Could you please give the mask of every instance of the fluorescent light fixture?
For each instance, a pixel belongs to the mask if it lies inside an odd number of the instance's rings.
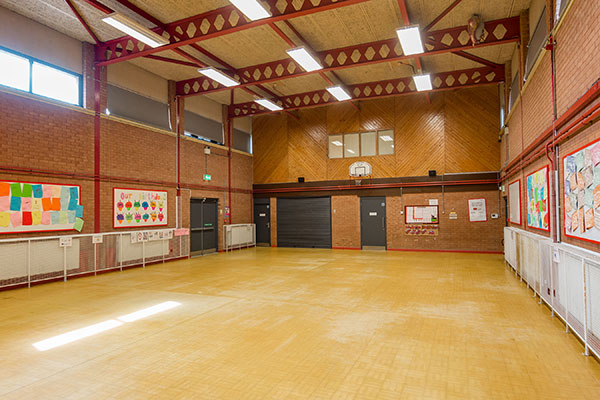
[[[115,12],[102,19],[106,23],[121,31],[154,48],[162,46],[170,43],[169,40],[123,15]]]
[[[415,83],[417,90],[417,91],[421,91],[432,90],[432,87],[431,78],[429,74],[425,74],[421,75],[417,75],[413,76],[413,79]]]
[[[351,99],[351,97],[342,87],[338,85],[339,86],[335,86],[327,88],[326,90],[339,101],[343,101]]]
[[[198,70],[198,72],[206,76],[227,87],[237,86],[241,83],[231,78],[223,73],[212,67],[203,68]]]
[[[308,72],[319,70],[323,68],[321,64],[303,47],[300,47],[292,49],[286,51],[290,57],[294,59],[300,66]]]
[[[342,142],[338,141],[333,141],[332,144],[339,147],[343,146]]]
[[[387,135],[382,135],[384,136],[380,136],[380,139],[386,142],[390,142],[394,140],[393,139],[391,136]]]
[[[272,16],[268,11],[264,9],[260,3],[256,0],[230,0],[231,3],[236,7],[247,17],[252,21],[268,17]]]
[[[66,333],[34,343],[33,346],[40,351],[44,351],[70,343],[114,328],[123,325],[123,323],[116,320],[108,320],[103,322]]]
[[[272,111],[280,111],[284,109],[278,105],[267,99],[257,99],[259,100],[254,100],[255,102],[268,109]]]
[[[168,302],[161,303],[154,306],[131,313],[117,318],[119,320],[123,322],[132,322],[153,315],[157,314],[176,307],[182,304],[174,301],[166,301]]]
[[[420,54],[424,52],[420,31],[418,26],[413,26],[397,29],[397,34],[401,44],[403,51],[404,55]]]

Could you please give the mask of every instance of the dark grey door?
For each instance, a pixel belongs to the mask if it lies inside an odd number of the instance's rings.
[[[270,246],[270,204],[254,204],[254,221],[256,225],[256,239],[257,245],[266,245]]]
[[[361,227],[361,241],[362,247],[373,247],[386,248],[386,197],[360,197]]]
[[[213,253],[217,251],[218,241],[218,199],[191,199],[190,210],[190,222],[191,234],[190,243],[192,255],[201,255],[209,253]]]
[[[331,248],[331,197],[320,197],[316,198],[277,198],[277,247]]]

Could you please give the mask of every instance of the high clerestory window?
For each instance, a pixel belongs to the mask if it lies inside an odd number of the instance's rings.
[[[67,103],[80,106],[82,105],[82,76],[59,67],[13,51],[0,46],[0,85],[5,86]]]
[[[359,133],[354,133],[330,135],[328,143],[329,151],[329,158],[343,158],[366,157],[381,155],[394,155],[394,130],[381,130],[379,131],[371,131]]]

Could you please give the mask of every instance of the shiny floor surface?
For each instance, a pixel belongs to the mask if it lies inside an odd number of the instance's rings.
[[[374,252],[256,248],[118,272],[0,293],[0,399],[476,399],[600,399],[600,365],[594,358],[582,356],[582,346],[561,324],[504,265],[501,255]],[[112,328],[42,352],[32,344],[66,333],[107,322],[116,321]],[[167,302],[173,307],[127,318],[122,317]]]

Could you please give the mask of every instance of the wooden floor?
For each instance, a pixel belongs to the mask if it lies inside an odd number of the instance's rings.
[[[529,291],[504,265],[500,255],[303,250],[258,248],[153,266],[0,293],[0,399],[418,399],[600,399],[600,365],[594,358],[581,356],[582,347]],[[47,351],[38,351],[32,344],[51,337],[122,316],[167,301],[182,303],[177,307]]]

